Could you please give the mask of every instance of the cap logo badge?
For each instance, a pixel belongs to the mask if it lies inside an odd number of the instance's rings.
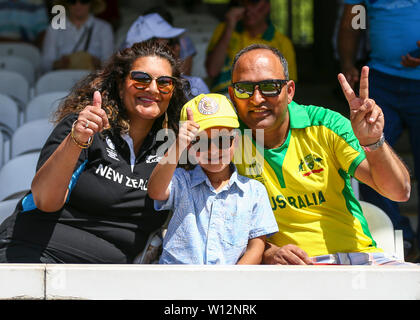
[[[198,110],[201,114],[208,115],[214,114],[218,111],[219,107],[218,103],[214,100],[212,98],[206,97],[204,97],[199,101],[198,106]]]

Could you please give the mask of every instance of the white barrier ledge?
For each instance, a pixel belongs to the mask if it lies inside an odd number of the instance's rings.
[[[270,300],[297,299],[301,300],[312,299],[320,300],[327,299],[363,300],[378,299],[383,300],[420,299],[420,267],[414,266],[284,266],[193,266],[167,265],[12,265],[0,265],[0,277],[1,281],[0,296],[3,299],[25,298],[30,299],[67,299],[122,300]]]
[[[46,275],[46,299],[96,299],[181,300],[260,300],[283,299],[420,299],[420,268],[401,266],[364,267],[360,266],[191,266],[169,265],[48,265]]]
[[[0,299],[45,299],[45,265],[41,264],[0,264]]]

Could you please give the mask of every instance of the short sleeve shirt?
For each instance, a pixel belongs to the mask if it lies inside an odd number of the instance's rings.
[[[268,240],[279,246],[295,244],[304,250],[311,256],[315,256],[340,252],[369,252],[380,251],[371,235],[360,205],[353,192],[350,179],[358,166],[365,158],[365,154],[353,132],[350,121],[334,111],[315,106],[305,106],[292,102],[288,107],[290,118],[290,128],[286,141],[278,148],[266,149],[256,144],[249,130],[242,123],[243,145],[235,156],[235,163],[240,174],[256,179],[263,183],[268,191],[271,207],[275,215],[280,231]]]
[[[55,29],[51,26],[48,27],[43,44],[43,49],[42,62],[44,71],[48,71],[52,69],[53,63],[64,55],[68,55],[78,51],[85,51],[85,45],[87,45],[86,51],[100,60],[104,63],[114,52],[114,36],[112,27],[108,22],[90,15],[85,24],[78,29],[68,18],[66,21],[66,29]],[[92,28],[90,39],[88,36],[89,29]]]
[[[369,21],[368,26],[370,45],[371,49],[369,66],[377,70],[391,75],[409,79],[420,80],[420,67],[414,68],[408,68],[401,65],[401,57],[418,48],[416,43],[420,40],[420,0],[345,0],[345,4],[362,4],[366,6]]]
[[[238,175],[235,169],[227,185],[217,192],[199,165],[188,171],[177,167],[170,185],[170,197],[165,201],[155,201],[155,209],[160,210],[173,210],[173,215],[170,221],[163,243],[163,251],[159,263],[168,264],[236,264],[247,248],[248,240],[264,235],[269,236],[278,230],[277,225],[268,201],[267,193],[263,185],[257,181]]]
[[[132,167],[130,147],[119,134],[95,134],[92,145],[87,149],[82,150],[69,185],[69,195],[63,208],[53,213],[45,213],[36,208],[31,193],[24,197],[13,219],[9,220],[8,234],[11,239],[43,247],[53,251],[66,262],[83,263],[129,263],[142,251],[150,233],[162,226],[167,217],[167,212],[156,212],[153,207],[153,200],[147,196],[147,183],[150,175],[159,160],[158,151],[159,144],[154,133],[150,132],[135,159]],[[37,167],[37,171],[56,149],[68,134],[77,115],[70,115],[61,121],[55,128],[42,149]],[[72,261],[65,260],[71,256]]]

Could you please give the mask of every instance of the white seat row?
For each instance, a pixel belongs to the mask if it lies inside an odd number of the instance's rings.
[[[56,92],[46,93],[35,97],[25,105],[20,104],[9,96],[0,93],[0,168],[10,159],[15,157],[20,154],[34,150],[40,150],[53,127],[52,122],[53,114],[63,99],[68,95],[68,91],[58,91]]]
[[[5,135],[10,137],[19,125],[19,112],[20,110],[17,103],[13,99],[6,95],[0,94],[0,129]]]
[[[0,129],[6,136],[10,138],[12,134],[17,128],[19,126],[26,122],[43,118],[51,118],[53,114],[61,102],[69,94],[65,91],[58,91],[54,92],[46,93],[35,97],[25,104],[21,104],[8,95],[0,93]]]
[[[18,57],[12,56],[0,56],[0,70],[5,70],[14,71],[20,74],[25,77],[28,83],[31,88],[34,84],[37,77],[36,69],[34,68],[33,64],[26,59]]]
[[[0,168],[8,163],[12,159],[24,154],[34,152],[39,152],[42,148],[54,127],[53,123],[49,119],[45,118],[43,119],[38,119],[30,121],[17,128],[10,137],[8,137],[0,132]]]
[[[0,43],[0,70],[14,71],[20,74],[28,81],[29,87],[33,87],[37,82],[41,74],[41,51],[33,45],[25,43],[3,42],[5,43]],[[37,90],[45,90],[41,88]]]
[[[36,167],[39,156],[39,152],[32,152],[30,153],[24,154],[10,160],[0,169],[0,201],[8,200],[14,198],[20,198],[24,192],[30,191],[31,183],[36,171]]]
[[[69,91],[74,86],[76,82],[80,80],[89,74],[89,71],[85,70],[57,70],[49,72],[43,75],[31,86],[30,82],[21,74],[16,70],[6,70],[0,68],[0,93],[8,95],[12,97],[22,105],[25,105],[31,98],[39,95],[45,93],[57,91]],[[2,60],[0,56],[0,67]]]
[[[25,122],[27,122],[38,119],[47,118],[51,119],[51,118],[59,105],[68,94],[68,91],[55,91],[41,94],[37,96],[30,100],[25,109]]]
[[[53,123],[49,119],[41,119],[33,120],[24,124],[17,129],[14,133],[11,140],[11,159],[16,158],[17,156],[32,152],[39,152],[42,148],[45,142],[51,133],[54,127]]]
[[[0,168],[11,158],[24,152],[28,152],[28,148],[38,149],[41,144],[41,148],[53,127],[50,121],[54,112],[62,100],[67,94],[67,92],[54,92],[40,95],[31,100],[23,111],[19,108],[17,103],[12,99],[6,95],[0,94]]]
[[[32,68],[36,77],[40,74],[41,66],[41,51],[35,46],[27,43],[19,42],[2,42],[0,45],[0,56],[5,57],[16,57],[24,59],[32,65]]]

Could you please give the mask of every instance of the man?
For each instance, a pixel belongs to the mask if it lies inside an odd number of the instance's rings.
[[[289,63],[289,70],[291,79],[297,81],[297,74],[294,48],[292,43],[289,38],[285,36],[275,29],[269,18],[270,6],[269,0],[240,0],[241,6],[232,7],[225,15],[225,22],[218,25],[210,41],[207,51],[207,55],[205,64],[208,75],[212,80],[210,91],[227,95],[227,89],[230,83],[230,69],[235,54],[241,49],[253,43],[263,43],[274,47],[280,50],[285,56]]]
[[[242,124],[243,133],[247,127],[253,131],[251,135],[244,134],[242,156],[234,159],[240,173],[260,180],[265,184],[280,231],[270,239],[263,261],[269,264],[299,264],[322,263],[381,264],[398,262],[382,253],[371,236],[360,206],[351,189],[350,176],[354,177],[395,201],[406,201],[410,194],[410,179],[407,169],[383,138],[384,118],[380,107],[369,97],[368,82],[368,67],[363,68],[361,77],[360,96],[356,96],[343,75],[339,74],[339,80],[350,107],[350,121],[337,113],[321,107],[299,105],[293,101],[296,86],[288,77],[287,62],[278,50],[262,45],[251,45],[238,53],[232,65],[232,84],[229,88],[230,96],[235,105]],[[255,152],[263,155],[252,160],[252,156]]]
[[[368,15],[369,35],[371,51],[369,64],[371,84],[370,92],[372,97],[380,104],[386,119],[384,131],[385,137],[391,146],[397,142],[405,126],[409,130],[411,149],[414,159],[414,166],[416,181],[420,180],[420,150],[418,146],[420,142],[420,52],[418,56],[408,54],[420,46],[420,1],[384,0],[373,1],[357,0],[346,0],[338,39],[341,69],[351,86],[358,81],[359,72],[354,63],[361,31],[353,26],[353,20],[357,20],[361,15],[360,9],[354,6],[362,4],[366,6]],[[370,188],[364,185],[360,185],[360,191],[363,199],[376,205],[385,211],[389,216],[395,228],[403,230],[404,243],[407,254],[411,255],[415,254],[415,235],[408,218],[400,214],[398,203],[392,201],[383,197]],[[420,217],[420,207],[417,215]],[[354,16],[359,13],[359,17]]]

